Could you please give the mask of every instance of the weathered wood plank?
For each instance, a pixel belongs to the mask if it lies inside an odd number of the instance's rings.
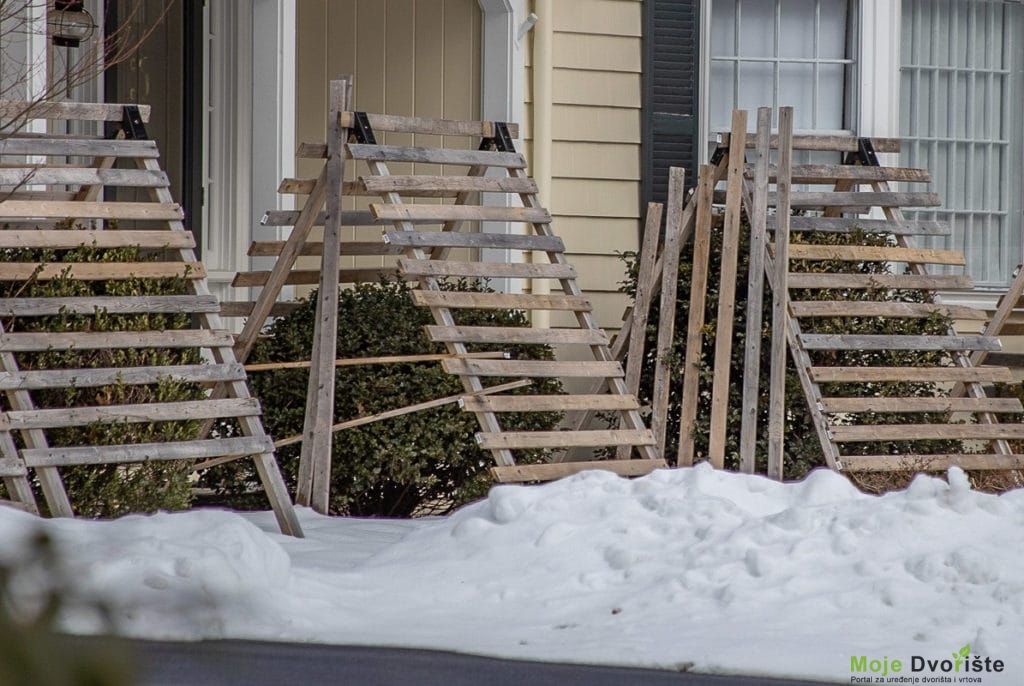
[[[653,433],[648,429],[642,430],[599,430],[577,431],[527,431],[519,432],[507,431],[499,433],[476,433],[477,444],[484,449],[511,449],[564,448],[582,446],[647,445],[655,444]]]
[[[871,233],[889,233],[895,235],[949,235],[951,230],[948,222],[933,220],[908,220],[901,223],[893,222],[887,219],[877,219],[842,217],[795,216],[790,218],[791,231],[849,232],[856,229]],[[772,230],[775,226],[775,216],[768,216],[767,227]]]
[[[634,395],[638,393],[643,363],[646,340],[647,326],[655,280],[654,276],[664,205],[652,202],[648,204],[640,253],[638,257],[639,263],[637,284],[632,312],[633,320],[630,332],[626,358],[625,391]],[[627,459],[630,455],[624,446],[617,455],[617,459]]]
[[[155,140],[128,140],[49,138],[23,137],[18,136],[0,140],[0,155],[35,156],[113,157],[120,158],[159,159],[159,153]]]
[[[222,301],[220,304],[220,315],[223,317],[250,317],[256,304],[252,301]],[[269,316],[274,317],[284,316],[292,313],[300,307],[302,303],[294,302],[277,302],[270,309]]]
[[[385,145],[348,144],[347,147],[352,158],[360,160],[386,162],[411,162],[506,168],[513,169],[525,169],[527,165],[524,157],[520,153],[416,147]]]
[[[183,330],[92,332],[56,332],[8,333],[0,334],[0,350],[8,352],[26,352],[56,350],[92,350],[126,348],[180,348],[229,347],[234,343],[231,332],[203,329]]]
[[[383,204],[375,203],[370,205],[370,212],[375,218],[394,221],[433,222],[466,221],[500,221],[542,223],[551,223],[551,214],[544,208],[510,207],[442,204],[437,205],[419,204]]]
[[[132,278],[161,278],[176,277],[195,280],[206,278],[205,266],[200,262],[185,263],[175,262],[103,263],[11,263],[4,263],[0,273],[0,281],[50,280],[57,278],[68,278],[85,281],[122,280]]]
[[[177,295],[179,296],[115,296],[67,297],[0,298],[0,316],[52,316],[64,313],[71,314],[92,314],[99,310],[112,314],[157,313],[189,313],[218,312],[219,304],[215,296]]]
[[[841,164],[801,164],[792,166],[792,184],[833,184],[841,180],[858,181],[865,184],[874,181],[890,181],[910,183],[927,183],[931,181],[931,175],[927,169]],[[771,165],[768,172],[770,182],[775,182],[777,175],[777,166]],[[747,178],[754,179],[753,165],[747,165],[745,172]]]
[[[14,458],[0,458],[0,477],[8,478],[9,477],[22,477],[27,475],[27,470],[25,465],[20,459]]]
[[[850,152],[858,152],[859,148],[858,138],[851,135],[805,135],[794,135],[792,139],[792,147],[796,150]],[[876,152],[900,152],[901,138],[871,138],[872,144]],[[746,137],[746,148],[752,148],[756,146],[756,134],[748,133]],[[769,143],[771,149],[778,149],[779,145],[778,134],[772,134]],[[727,134],[722,134],[723,145],[727,145],[729,141]]]
[[[839,468],[846,472],[879,471],[910,471],[914,472],[935,471],[946,471],[949,467],[956,466],[966,470],[1018,470],[1024,468],[1024,456],[999,454],[941,454],[919,455],[902,455],[852,456],[844,456],[839,463]]]
[[[610,394],[596,395],[568,395],[519,395],[497,396],[465,396],[459,402],[464,410],[475,412],[540,412],[590,410],[622,410],[639,409],[639,402],[635,395],[614,395]]]
[[[263,435],[172,443],[154,443],[112,446],[94,446],[27,449],[22,451],[22,456],[29,467],[53,467],[89,464],[118,464],[159,460],[202,459],[232,455],[259,455],[273,452],[273,443],[268,436]]]
[[[976,350],[998,351],[1003,348],[998,338],[984,336],[898,335],[844,334],[802,334],[800,338],[804,348],[811,350],[953,350],[957,351]]]
[[[356,283],[375,282],[385,278],[393,278],[400,275],[398,268],[386,267],[376,267],[374,268],[353,268],[339,269],[339,283]],[[249,287],[266,286],[273,271],[259,271],[257,272],[238,272],[232,281],[232,287]],[[319,283],[320,270],[291,270],[282,283],[289,285],[314,285]]]
[[[575,279],[577,274],[570,264],[466,262],[425,260],[399,259],[398,264],[399,272],[405,276],[452,276],[475,277]]]
[[[910,303],[886,301],[792,301],[790,305],[791,313],[796,317],[880,317],[903,318],[927,318],[936,314],[955,319],[986,321],[989,315],[985,310],[964,306],[947,305],[935,303]]]
[[[564,243],[560,237],[545,235],[526,235],[487,233],[456,233],[448,231],[386,231],[384,235],[384,242],[397,246],[426,247],[455,247],[530,250],[553,252],[564,252]]]
[[[931,397],[861,397],[841,398],[822,398],[822,411],[830,413],[896,412],[903,413],[934,412],[970,412],[1013,413],[1024,412],[1024,407],[1018,398]]]
[[[42,202],[65,202],[72,201],[76,199],[77,192],[73,191],[41,190],[12,190],[2,192],[3,201]]]
[[[517,376],[543,378],[558,377],[576,378],[589,377],[622,378],[625,372],[617,361],[559,361],[537,360],[492,360],[470,359],[447,359],[442,361],[442,367],[447,373],[463,376],[508,376],[513,377]]]
[[[360,181],[366,191],[370,193],[396,192],[405,195],[411,191],[474,192],[511,193],[538,193],[536,182],[531,178],[451,175],[447,176],[413,175],[392,175],[390,176],[370,176],[360,177]]]
[[[256,398],[222,399],[127,405],[117,405],[0,412],[0,430],[20,430],[81,426],[97,423],[111,424],[193,420],[203,419],[260,415],[262,409]]]
[[[1014,379],[1009,369],[1000,367],[854,367],[844,367],[810,367],[809,373],[812,380],[818,383],[833,382],[870,382],[889,381],[928,382],[941,383],[945,382],[1010,383]]]
[[[149,230],[108,230],[74,229],[8,229],[0,231],[0,248],[47,248],[58,249],[88,246],[103,248],[136,246],[143,248],[187,249],[196,247],[193,234],[189,231]]]
[[[892,246],[867,246],[857,245],[841,246],[804,244],[798,243],[790,245],[790,258],[812,261],[830,260],[864,262],[900,262],[962,266],[966,264],[966,258],[962,251],[956,250],[923,249]]]
[[[790,288],[819,289],[841,289],[845,288],[862,289],[950,290],[973,290],[973,282],[968,275],[866,274],[837,274],[789,272],[788,279]]]
[[[937,193],[929,192],[846,192],[823,191],[819,192],[792,192],[791,205],[794,209],[820,209],[832,207],[936,207],[941,205],[941,200]],[[768,193],[768,206],[776,206],[779,201],[775,193]]]
[[[508,483],[554,480],[589,470],[600,470],[609,471],[624,477],[643,476],[657,469],[667,467],[663,459],[632,459],[630,460],[610,460],[503,466],[493,467],[491,471],[497,482]]]
[[[368,122],[374,131],[385,131],[453,136],[464,136],[490,138],[495,136],[494,121],[474,121],[366,113]],[[354,112],[344,112],[341,116],[341,127],[352,128],[354,120]],[[511,138],[517,138],[519,133],[519,125],[508,121],[506,125]]]
[[[397,255],[405,253],[401,245],[390,245],[381,241],[343,241],[340,245],[340,256],[376,256]],[[250,245],[247,255],[252,256],[279,256],[286,243],[285,241],[254,241]],[[323,243],[319,241],[307,241],[302,247],[298,254],[305,256],[323,256]]]
[[[448,326],[428,325],[424,327],[430,340],[436,342],[488,343],[565,345],[572,344],[595,345],[607,345],[609,341],[605,332],[599,329],[508,327],[486,326]]]
[[[111,103],[84,103],[76,102],[0,100],[0,117],[7,119],[15,118],[40,119],[56,119],[122,122],[125,104]],[[143,122],[149,122],[151,105],[133,104],[138,110]]]
[[[351,210],[341,212],[341,225],[346,226],[369,226],[392,225],[391,220],[377,219],[367,210]],[[260,224],[268,226],[295,226],[302,214],[302,210],[268,210],[261,219]],[[310,226],[323,226],[326,214],[323,210],[312,215]]]
[[[586,297],[555,294],[519,294],[413,290],[411,296],[417,305],[429,307],[501,309],[540,310],[556,310],[582,312],[592,312],[592,305]]]
[[[40,202],[15,200],[8,200],[0,203],[0,218],[85,218],[164,221],[181,220],[184,216],[180,205],[176,203],[138,202],[108,202],[44,201]],[[5,142],[0,139],[0,147]]]
[[[962,440],[1002,439],[1015,440],[1024,439],[1024,424],[1014,423],[948,424],[933,423],[927,424],[870,425],[836,426],[830,429],[835,442],[859,442],[897,440],[941,440],[945,439]]]
[[[163,379],[180,382],[211,383],[238,381],[246,378],[244,368],[238,363],[221,364],[183,365],[170,366],[23,371],[0,371],[0,391],[51,389],[72,387],[79,388],[104,386],[113,384],[142,385],[156,383]]]
[[[169,185],[169,180],[165,172],[136,169],[116,169],[85,167],[27,166],[0,168],[0,186],[49,185],[96,185],[126,187],[161,187]]]

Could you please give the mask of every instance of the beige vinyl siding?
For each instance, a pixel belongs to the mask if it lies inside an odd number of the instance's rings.
[[[354,76],[353,102],[355,109],[374,113],[472,120],[480,118],[481,14],[477,0],[298,0],[297,11],[296,127],[299,141],[323,141],[325,137],[329,80],[349,73]],[[402,145],[441,145],[441,137],[390,134],[377,137],[383,142]],[[381,234],[378,228],[347,229],[342,240],[373,240]],[[314,160],[296,160],[299,176],[315,176],[322,165]],[[342,266],[372,267],[382,264],[381,258],[343,258]],[[452,147],[469,147],[474,143],[467,138],[452,138],[442,143]],[[440,166],[416,165],[416,173],[442,173]],[[411,173],[412,165],[390,164],[391,173]],[[364,170],[351,164],[350,178]]]
[[[625,268],[618,253],[637,249],[640,231],[642,3],[636,0],[558,0],[553,3],[552,84],[553,92],[550,207],[554,220],[554,231],[564,239],[570,260],[578,270],[580,286],[593,303],[599,325],[614,329],[619,327],[627,300],[619,291]],[[528,45],[526,84],[527,113],[523,128],[528,159],[532,159],[532,42]],[[558,326],[562,319],[554,315],[550,324]]]

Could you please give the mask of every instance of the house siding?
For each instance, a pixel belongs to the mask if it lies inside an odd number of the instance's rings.
[[[594,305],[598,325],[613,329],[619,327],[627,300],[619,291],[625,267],[618,253],[637,249],[641,224],[641,113],[642,109],[643,3],[637,0],[559,0],[553,4],[551,184],[549,206],[553,216],[555,232],[565,240],[568,260],[577,267],[580,285]],[[526,87],[527,113],[523,131],[528,159],[533,159],[532,41],[526,52],[527,68]],[[551,325],[565,323],[565,315],[553,315]]]

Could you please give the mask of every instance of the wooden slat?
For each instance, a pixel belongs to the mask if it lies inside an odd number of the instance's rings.
[[[254,301],[222,301],[220,304],[220,315],[223,317],[249,317],[251,314],[255,305]],[[277,302],[270,309],[269,316],[274,317],[285,316],[292,313],[302,305],[297,302]]]
[[[390,176],[372,176],[360,177],[360,181],[366,191],[372,193],[397,192],[406,196],[409,192],[440,191],[447,193],[454,192],[530,193],[538,193],[536,182],[531,178],[452,175],[446,176],[412,175],[392,175]]]
[[[0,168],[0,186],[21,186],[30,184],[49,185],[98,185],[124,187],[163,187],[169,185],[169,180],[165,172],[134,169],[115,169],[84,167],[29,166],[25,167],[10,167]]]
[[[858,442],[900,440],[941,440],[945,439],[958,440],[1008,439],[1013,440],[1024,439],[1024,424],[1015,423],[1011,424],[990,423],[974,424],[934,424],[865,425],[843,426],[831,427],[834,442]]]
[[[543,223],[551,223],[551,215],[546,209],[521,207],[495,207],[487,206],[442,204],[438,205],[418,204],[406,204],[396,205],[375,203],[370,205],[370,210],[375,218],[394,221],[433,222],[466,221],[501,221]]]
[[[190,279],[202,279],[207,277],[204,265],[200,262],[185,263],[177,262],[100,263],[11,263],[4,263],[0,273],[0,281],[48,280],[65,277],[77,280],[90,281],[122,280],[133,278],[142,278],[146,279],[175,277]]]
[[[483,326],[448,326],[428,325],[424,327],[431,341],[437,342],[532,344],[561,345],[573,344],[594,345],[607,345],[609,341],[604,331],[599,329],[511,327]]]
[[[1024,412],[1024,407],[1018,398],[925,397],[862,397],[840,398],[822,398],[822,411],[830,413],[899,412],[913,413],[922,412],[970,412],[1013,413]]]
[[[557,310],[581,312],[592,312],[592,305],[586,297],[555,294],[518,294],[413,290],[411,296],[417,305],[430,307],[535,310]]]
[[[892,381],[940,383],[945,382],[1011,383],[1013,379],[1009,369],[998,367],[965,368],[960,367],[810,367],[809,373],[812,380],[818,383],[835,382],[869,382]]]
[[[1024,456],[999,454],[933,454],[931,455],[903,455],[845,456],[841,459],[839,466],[842,471],[849,472],[878,471],[945,471],[954,465],[966,470],[1018,470],[1024,468]]]
[[[81,229],[7,229],[0,231],[0,248],[44,248],[59,249],[86,246],[102,248],[137,246],[143,248],[189,249],[195,247],[194,235],[189,231],[151,230],[103,230]]]
[[[28,101],[0,100],[0,118],[57,119],[122,122],[125,104],[109,103],[87,103],[44,101],[38,102]],[[150,121],[151,105],[135,104],[144,123]]]
[[[393,278],[400,275],[397,268],[384,267],[368,268],[339,269],[339,283],[362,283],[379,281],[383,278]],[[267,270],[257,272],[238,272],[230,284],[235,287],[254,287],[266,285],[272,272]],[[292,270],[285,279],[284,283],[290,285],[314,285],[319,283],[320,270]]]
[[[841,289],[845,288],[862,289],[951,290],[973,290],[973,283],[970,277],[965,275],[934,275],[850,274],[808,273],[790,272],[788,276],[788,284],[790,288],[818,289]]]
[[[345,241],[340,244],[340,256],[374,256],[397,255],[404,253],[403,247],[396,245],[390,245],[381,241]],[[254,241],[250,246],[247,255],[252,256],[279,256],[284,247],[286,241]],[[306,241],[298,254],[305,256],[323,256],[323,243],[319,241]]]
[[[74,191],[40,190],[13,190],[13,191],[3,191],[3,198],[4,202],[11,201],[34,202],[65,202],[75,200],[78,193]]]
[[[0,298],[0,316],[51,316],[61,314],[92,314],[99,310],[112,314],[157,313],[192,313],[217,312],[220,306],[215,296],[177,295],[179,296],[115,296],[67,297]]]
[[[529,431],[517,432],[507,431],[499,433],[476,433],[476,441],[483,449],[520,449],[563,448],[583,446],[640,445],[653,445],[655,441],[651,430],[643,430],[600,430],[578,431]]]
[[[793,192],[791,198],[791,206],[796,209],[820,209],[830,207],[934,207],[942,205],[938,193],[928,192],[846,192],[822,191],[820,192]],[[776,194],[768,193],[768,206],[775,206],[777,202]]]
[[[559,462],[540,465],[513,465],[506,467],[491,467],[490,471],[497,481],[504,483],[519,483],[527,481],[551,481],[594,469],[610,472],[623,476],[645,476],[655,470],[667,467],[664,460],[600,460],[587,462]]]
[[[879,219],[840,217],[795,216],[790,218],[790,229],[795,231],[849,232],[858,229],[871,233],[890,233],[894,235],[949,235],[951,230],[948,222],[933,220],[908,220],[901,223],[893,222],[887,219]],[[768,216],[767,225],[770,230],[775,228],[775,216]]]
[[[77,202],[73,201],[61,202],[41,202],[9,200],[0,204],[0,218],[86,218],[167,221],[183,219],[184,215],[179,204],[175,203],[140,202]]]
[[[880,317],[903,318],[926,318],[936,314],[955,319],[987,321],[989,315],[986,311],[972,307],[947,305],[932,303],[910,303],[887,301],[791,301],[790,306],[791,313],[797,317]]]
[[[346,226],[378,226],[391,224],[391,220],[377,219],[367,210],[341,211],[341,225]],[[302,210],[268,210],[260,220],[261,225],[274,226],[294,226],[301,215]],[[313,217],[311,226],[323,226],[326,215],[324,211],[319,211]]]
[[[111,424],[193,420],[228,417],[257,416],[261,413],[260,403],[254,398],[235,399],[231,398],[144,404],[83,407],[73,407],[58,409],[38,409],[22,411],[11,411],[0,413],[0,430],[20,430],[83,426],[95,423]]]
[[[27,470],[25,465],[20,459],[14,458],[0,458],[0,477],[21,477],[27,475]]]
[[[155,140],[115,140],[19,137],[10,137],[0,141],[0,155],[35,156],[113,157],[120,158],[155,159],[160,158]]]
[[[571,377],[575,378],[588,377],[621,378],[625,374],[619,362],[609,361],[559,361],[537,360],[494,360],[472,359],[447,359],[442,361],[442,368],[450,374],[465,376],[507,376],[514,377],[518,376],[542,378],[559,377]]]
[[[1003,348],[998,338],[982,336],[973,336],[899,335],[840,334],[802,334],[800,338],[804,348],[811,350],[979,350],[997,351]]]
[[[931,176],[927,169],[839,164],[802,164],[792,166],[792,184],[833,184],[841,180],[859,181],[863,183],[880,180],[911,183],[927,183],[931,181]],[[769,181],[775,183],[777,176],[777,167],[773,165],[769,167]],[[747,178],[754,178],[753,165],[747,165],[746,174]]]
[[[246,378],[243,366],[237,363],[221,364],[185,365],[142,367],[51,370],[17,371],[0,371],[0,391],[49,389],[74,387],[79,388],[104,386],[113,384],[134,385],[153,384],[165,379],[169,381],[203,383],[216,383],[242,380]]]
[[[469,262],[421,260],[399,259],[399,272],[406,276],[452,276],[475,277],[575,279],[577,274],[570,264]]]
[[[478,412],[536,412],[594,410],[624,410],[637,409],[641,406],[635,395],[614,395],[610,394],[596,395],[568,395],[519,395],[497,396],[464,396],[459,403],[465,411]]]
[[[859,152],[858,138],[850,135],[804,135],[793,135],[793,150],[849,152]],[[876,152],[899,152],[901,140],[897,138],[870,138]],[[753,148],[756,144],[756,134],[748,133],[746,137],[746,148]],[[772,133],[769,144],[772,149],[778,149],[778,135]],[[728,134],[722,134],[723,144],[728,145]]]
[[[818,245],[796,243],[790,245],[790,259],[797,259],[813,261],[828,260],[866,262],[901,262],[963,266],[967,263],[963,252],[956,250],[947,250],[907,248],[892,246],[872,246],[850,245],[846,246]]]
[[[631,460],[613,460],[566,462],[542,464],[518,465],[493,467],[490,471],[498,482],[507,483],[554,480],[589,470],[599,470],[610,471],[621,476],[643,476],[653,471],[667,466],[662,459],[633,459]]]
[[[525,169],[527,165],[524,157],[520,153],[399,146],[383,145],[349,144],[347,148],[352,158],[360,160],[386,162],[413,162],[470,166],[495,167],[515,169]]]
[[[11,352],[26,352],[56,350],[92,350],[126,348],[179,348],[230,347],[234,342],[231,332],[203,329],[191,330],[135,331],[95,332],[70,332],[8,333],[0,334],[0,350]]]
[[[29,467],[53,467],[89,464],[119,464],[146,461],[188,459],[204,459],[232,455],[255,455],[273,452],[273,444],[268,436],[263,435],[174,443],[157,443],[111,446],[60,447],[22,450],[21,455]]]
[[[444,231],[389,231],[384,233],[385,242],[398,246],[425,247],[449,247],[490,248],[543,251],[550,252],[564,252],[564,245],[561,237],[545,235],[526,235],[487,233],[467,233]]]
[[[453,136],[467,136],[485,138],[495,137],[494,121],[472,121],[366,113],[367,120],[374,131],[385,131]],[[353,112],[342,112],[340,125],[344,128],[353,128],[355,119]],[[511,137],[517,139],[519,131],[518,124],[509,122],[505,124]]]

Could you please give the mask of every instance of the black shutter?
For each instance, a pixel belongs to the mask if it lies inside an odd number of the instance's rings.
[[[644,5],[644,57],[643,176],[642,191],[644,203],[666,201],[669,167],[678,166],[686,169],[686,185],[691,188],[696,181],[699,53],[699,0],[648,0]]]

